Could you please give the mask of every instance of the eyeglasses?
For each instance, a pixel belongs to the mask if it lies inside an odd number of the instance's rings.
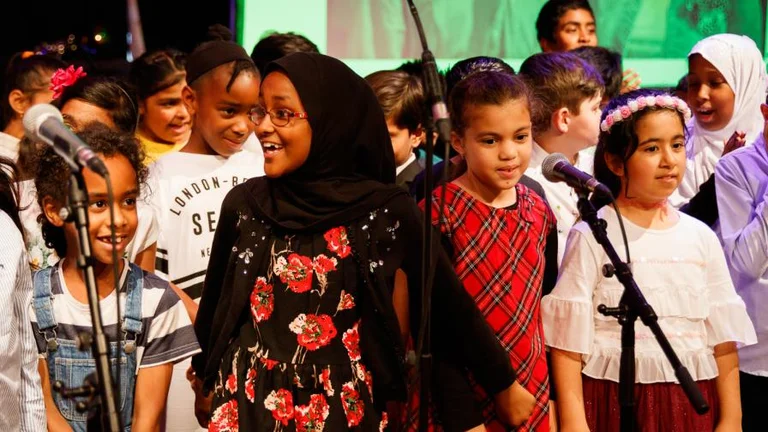
[[[252,109],[249,114],[249,118],[254,124],[259,125],[265,118],[268,114],[274,126],[281,127],[287,126],[293,118],[302,119],[308,119],[308,113],[304,112],[299,113],[286,109],[279,109],[267,111],[261,105]]]

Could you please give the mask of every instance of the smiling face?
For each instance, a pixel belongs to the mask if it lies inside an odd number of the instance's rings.
[[[193,134],[197,133],[202,140],[206,151],[226,157],[230,156],[241,151],[247,138],[254,130],[254,125],[249,116],[251,111],[258,105],[259,83],[259,76],[252,71],[246,70],[241,71],[227,92],[227,85],[232,75],[232,64],[218,66],[206,76],[202,77],[194,90],[189,87],[184,88],[184,97],[186,106],[194,116],[195,124]]]
[[[725,128],[733,116],[735,103],[735,93],[719,70],[699,54],[694,54],[689,59],[689,67],[687,100],[690,105],[697,122],[704,130],[715,131]]]
[[[305,163],[309,155],[312,139],[312,131],[308,119],[290,118],[286,126],[274,126],[271,115],[266,115],[256,127],[256,133],[264,151],[265,165],[265,174],[271,178],[277,178],[295,171]],[[268,74],[261,85],[261,100],[263,108],[268,112],[281,112],[304,113],[305,109],[296,89],[288,77],[283,72],[275,71]]]
[[[182,91],[187,82],[183,80],[148,97],[141,102],[139,110],[141,118],[140,129],[142,134],[153,141],[172,144],[185,140],[188,136],[191,126],[191,118],[182,100]]]
[[[622,198],[629,198],[636,202],[646,205],[653,205],[665,201],[675,191],[682,180],[686,166],[686,161],[684,129],[680,116],[677,112],[669,110],[660,110],[647,114],[638,120],[635,126],[635,131],[638,142],[638,147],[628,160],[625,168],[617,161],[608,161],[612,171],[621,178],[622,190],[627,192],[625,197],[622,191]]]
[[[467,174],[471,176],[488,191],[499,192],[513,188],[527,169],[532,148],[531,120],[527,100],[523,98],[509,100],[501,105],[478,105],[472,104],[465,107],[463,115],[466,126],[462,134],[452,133],[452,145],[467,161]]]
[[[139,192],[136,173],[128,159],[119,153],[111,157],[106,157],[99,155],[104,162],[111,175],[115,202],[114,207],[115,220],[116,248],[117,256],[122,257],[126,247],[135,234],[138,223],[136,204]],[[104,179],[86,168],[82,172],[88,194],[89,237],[92,249],[92,255],[97,264],[112,265],[112,252],[109,208],[107,198],[107,188]],[[78,234],[73,223],[65,223],[63,227],[68,246],[67,255],[68,259],[77,259]],[[55,225],[62,226],[61,221],[49,213],[61,208],[61,204],[46,209],[46,216]]]

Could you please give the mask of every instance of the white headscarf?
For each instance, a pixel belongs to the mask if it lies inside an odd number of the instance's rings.
[[[687,201],[697,193],[700,185],[708,179],[714,171],[715,165],[722,155],[724,144],[736,130],[745,132],[747,145],[751,145],[762,133],[764,121],[760,112],[760,105],[766,100],[766,66],[761,53],[753,40],[745,36],[730,34],[718,34],[703,39],[694,46],[688,56],[699,54],[716,68],[723,76],[735,95],[733,115],[726,127],[716,131],[709,131],[700,126],[694,116],[689,127],[689,141],[686,146],[688,159],[686,174],[678,192]]]

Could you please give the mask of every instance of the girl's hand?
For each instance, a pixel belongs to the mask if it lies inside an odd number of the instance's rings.
[[[206,395],[203,394],[203,382],[194,373],[194,372],[191,366],[187,371],[187,378],[190,382],[191,387],[195,394],[194,412],[199,425],[204,428],[207,428],[210,418],[211,406],[213,397],[213,393]]]
[[[746,143],[746,139],[745,132],[735,131],[731,136],[726,142],[724,146],[723,155],[724,156],[729,153],[739,148],[743,147]]]
[[[641,83],[641,80],[639,76],[633,69],[628,69],[623,72],[623,77],[620,92],[622,94],[635,90],[639,88]]]
[[[510,387],[495,395],[495,405],[497,414],[501,420],[513,426],[518,426],[525,422],[531,415],[535,406],[536,401],[535,397],[516,381]]]

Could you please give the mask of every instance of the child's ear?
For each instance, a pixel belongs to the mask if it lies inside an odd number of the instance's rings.
[[[188,85],[183,88],[182,93],[182,100],[185,107],[191,116],[194,116],[197,110],[197,104],[198,104],[196,92]]]
[[[624,168],[624,164],[622,160],[616,155],[608,153],[604,153],[604,159],[606,164],[609,170],[615,175],[621,178],[625,176]]]
[[[141,101],[139,104],[139,116],[143,116],[146,115],[146,110],[147,112],[146,105],[146,101]]]
[[[765,122],[768,122],[768,105],[764,104],[761,104],[760,109]]]
[[[570,113],[567,107],[561,107],[552,113],[551,120],[551,128],[561,134],[564,134],[568,132],[568,128],[570,121]]]
[[[8,100],[10,106],[16,115],[20,117],[25,113],[29,106],[29,101],[22,91],[18,89],[14,89],[9,93]]]
[[[60,212],[62,205],[60,204],[50,196],[44,196],[42,203],[42,207],[43,213],[47,220],[52,224],[57,227],[62,227],[65,222],[61,217]]]
[[[409,133],[409,137],[411,148],[414,149],[418,148],[421,144],[421,143],[426,141],[426,133],[424,128],[419,124],[415,131]]]
[[[463,144],[461,137],[454,131],[452,131],[451,134],[451,145],[456,152],[463,157],[464,157],[465,150]],[[442,155],[437,155],[440,156]]]

